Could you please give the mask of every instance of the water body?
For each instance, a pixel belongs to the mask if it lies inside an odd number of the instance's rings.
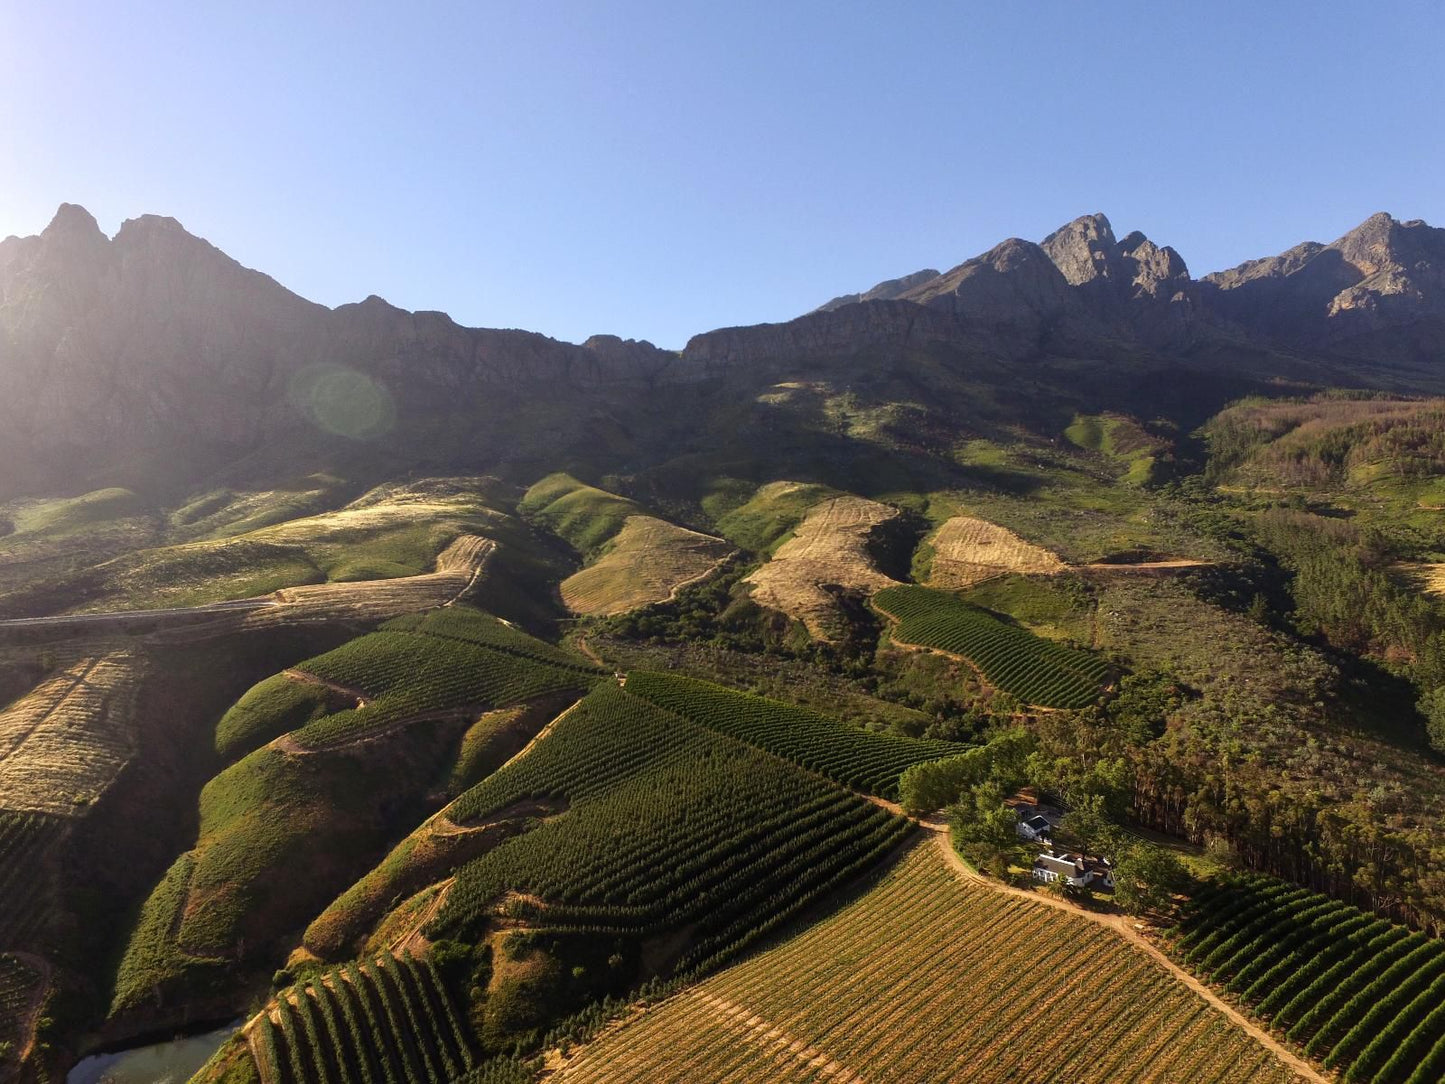
[[[182,1084],[201,1068],[243,1021],[239,1021],[210,1032],[118,1052],[93,1055],[82,1060],[67,1075],[66,1084]]]

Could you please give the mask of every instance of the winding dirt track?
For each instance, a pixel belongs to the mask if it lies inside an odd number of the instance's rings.
[[[1223,1000],[1206,984],[1174,962],[1143,934],[1127,916],[1120,914],[1107,915],[1083,909],[1057,898],[1016,888],[982,876],[968,865],[953,848],[946,823],[935,817],[918,822],[934,836],[934,843],[950,867],[963,879],[991,890],[1055,908],[1111,929],[1143,952],[1271,1052],[1299,1076],[1316,1084],[1333,1084],[1334,1078],[1322,1074],[1317,1068],[1282,1044],[1264,1028]]]

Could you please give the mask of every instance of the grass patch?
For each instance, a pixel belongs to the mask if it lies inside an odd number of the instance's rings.
[[[620,530],[629,516],[645,514],[645,510],[632,501],[581,482],[569,474],[558,472],[544,478],[529,489],[519,504],[519,509],[543,523],[584,555],[593,555]]]
[[[324,716],[342,705],[336,693],[322,685],[293,679],[285,674],[277,674],[253,686],[226,713],[217,724],[215,742],[217,753],[228,761],[249,752],[271,740]]]
[[[78,497],[46,500],[36,502],[18,510],[13,516],[16,534],[65,533],[108,521],[141,514],[148,510],[145,502],[131,490],[114,487],[91,492]]]
[[[730,541],[751,552],[771,554],[791,537],[793,531],[803,520],[811,507],[827,497],[840,495],[838,491],[823,485],[781,481],[761,486],[748,500],[717,519],[717,529]]]

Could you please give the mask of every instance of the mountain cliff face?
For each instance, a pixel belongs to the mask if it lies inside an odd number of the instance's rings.
[[[209,449],[221,457],[244,454],[278,434],[306,425],[316,404],[297,392],[314,386],[313,374],[343,371],[379,387],[402,417],[455,406],[460,396],[484,405],[491,391],[541,385],[560,391],[656,379],[676,363],[675,353],[603,335],[578,346],[524,331],[465,329],[440,312],[405,312],[375,297],[331,310],[302,299],[263,274],[246,269],[169,218],[146,216],[126,222],[111,240],[84,209],[66,203],[41,235],[0,241],[0,455],[9,465],[8,478],[62,475],[83,467],[99,448],[111,457]]]
[[[1200,284],[1202,297],[1216,316],[1261,337],[1370,358],[1381,358],[1395,352],[1399,360],[1438,363],[1445,348],[1439,333],[1445,329],[1445,231],[1417,220],[1402,222],[1380,212],[1329,245],[1305,242],[1276,257],[1251,261],[1229,270],[1206,276]]]
[[[934,387],[1006,382],[1019,365],[1031,366],[1025,386],[1068,394],[1081,383],[1073,359],[1086,359],[1096,387],[1139,389],[1173,367],[1207,373],[1438,390],[1445,381],[1445,230],[1377,215],[1330,245],[1308,244],[1195,281],[1178,253],[1134,231],[1119,240],[1103,214],[1081,216],[1037,243],[1012,238],[942,274],[928,269],[837,299],[787,323],[722,329],[695,336],[680,354],[608,335],[574,345],[525,331],[465,328],[438,312],[406,312],[376,297],[331,309],[304,300],[261,273],[246,269],[169,218],[141,216],[108,239],[87,211],[67,203],[41,235],[0,241],[0,488],[12,494],[93,473],[96,463],[169,461],[198,471],[260,452],[282,460],[292,444],[316,437],[372,438],[381,430],[424,451],[443,415],[475,459],[588,438],[592,427],[616,442],[660,438],[660,421],[705,400],[683,389],[720,380],[743,402],[789,371],[812,367],[846,382],[911,365],[928,369]]]

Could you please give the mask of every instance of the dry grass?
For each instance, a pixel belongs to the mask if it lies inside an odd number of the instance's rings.
[[[570,1084],[664,1084],[706,1080],[718,1084],[800,1084],[812,1081],[968,1081],[977,1084],[1011,1081],[1095,1080],[1144,1082],[1239,1081],[1280,1084],[1296,1078],[1274,1055],[1140,950],[1087,919],[957,880],[933,845],[919,845],[869,893],[804,932],[641,1014],[583,1049],[552,1078]]]
[[[866,546],[873,531],[899,514],[891,507],[853,495],[827,499],[812,508],[791,538],[776,551],[773,559],[748,577],[754,602],[801,620],[816,639],[831,640],[838,612],[836,600],[824,587],[832,586],[869,593],[898,583],[877,569]]]
[[[957,589],[969,587],[1003,573],[1050,574],[1063,571],[1067,567],[1053,552],[1029,543],[1005,528],[981,519],[958,515],[948,520],[938,529],[930,540],[934,551],[929,584],[938,588]]]
[[[1445,597],[1445,563],[1413,563],[1395,565],[1395,571],[1405,577],[1420,590],[1428,594]]]
[[[137,659],[123,652],[79,661],[50,679],[0,713],[0,807],[14,811],[74,815],[99,798],[134,752],[130,717],[141,668]]]
[[[630,515],[599,560],[561,583],[562,598],[571,612],[586,615],[615,615],[669,599],[677,589],[706,576],[734,551],[725,541],[648,516]]]

